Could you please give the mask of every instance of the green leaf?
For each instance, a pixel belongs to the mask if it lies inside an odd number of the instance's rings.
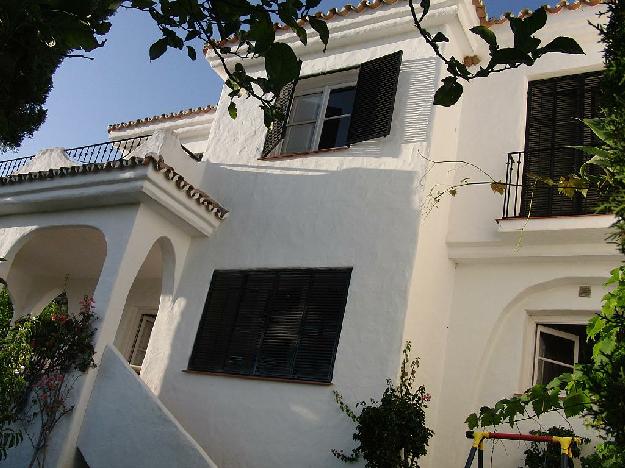
[[[546,45],[538,50],[541,54],[554,52],[570,54],[584,54],[583,50],[575,40],[569,37],[560,36],[556,38]]]
[[[546,25],[547,19],[547,12],[544,6],[535,10],[530,16],[526,17],[523,21],[523,29],[525,34],[531,35],[541,29]]]
[[[325,21],[314,16],[309,17],[309,22],[311,26],[319,35],[320,39],[325,46],[327,46],[329,39],[329,31],[327,25]],[[325,52],[325,47],[324,50]]]
[[[298,24],[297,23],[293,26],[291,26],[291,29],[295,32],[302,43],[302,44],[307,45],[307,34],[305,29]]]
[[[570,417],[575,416],[583,412],[586,407],[590,404],[590,400],[588,396],[581,392],[576,392],[566,396],[563,401],[563,405],[565,416]]]
[[[166,52],[168,44],[167,38],[161,38],[151,45],[149,49],[149,56],[150,60],[156,60]]]
[[[477,26],[470,29],[471,32],[477,35],[485,41],[489,46],[494,47],[498,47],[496,36],[494,32],[489,28],[485,26]]]
[[[505,65],[510,65],[520,63],[529,63],[533,62],[532,58],[526,53],[521,50],[514,48],[502,48],[504,49],[499,49],[492,52],[492,59],[495,63]]]
[[[254,17],[248,34],[248,39],[254,42],[254,51],[259,54],[263,54],[271,45],[275,40],[275,30],[270,17],[267,14],[266,16]]]
[[[228,107],[228,111],[230,116],[232,119],[236,119],[237,117],[237,108],[235,103],[233,102],[235,101],[231,101]]]
[[[478,427],[479,421],[477,414],[473,413],[466,418],[465,422],[470,430],[472,430]]]
[[[449,107],[458,102],[463,92],[463,86],[459,83],[455,77],[447,77],[443,80],[443,84],[436,92],[434,98],[434,104],[446,107]]]
[[[433,38],[432,37],[432,41],[436,43],[443,42],[449,42],[449,39],[441,32],[437,32]]]
[[[297,79],[300,71],[301,63],[296,56],[291,47],[284,43],[277,42],[272,44],[265,54],[265,68],[267,72],[268,79],[274,82],[277,88],[281,88],[286,84]]]
[[[583,123],[602,141],[613,147],[614,143],[606,128],[606,121],[602,118],[595,118],[591,119],[582,119]]]
[[[420,5],[423,11],[422,14],[422,18],[426,15],[428,14],[430,7],[430,0],[421,0]]]
[[[190,46],[187,46],[187,53],[190,59],[194,61],[195,61],[197,57],[196,52],[194,48]]]

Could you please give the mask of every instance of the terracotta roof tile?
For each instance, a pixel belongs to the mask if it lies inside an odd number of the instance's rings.
[[[392,5],[404,0],[373,0],[371,1],[363,0],[355,6],[347,4],[340,8],[332,8],[327,13],[320,12],[314,13],[316,17],[329,21],[335,18],[348,16],[353,13],[358,14],[370,10],[375,10],[384,5]],[[575,10],[584,5],[593,6],[603,3],[603,0],[574,0],[570,2],[567,0],[561,0],[553,6],[547,6],[547,10],[549,14],[559,13],[562,9],[571,10]],[[499,18],[489,19],[486,7],[485,0],[472,0],[474,7],[482,25],[489,26],[503,23],[507,21],[506,15]],[[235,35],[219,42],[218,45],[224,45],[237,42],[239,38]],[[277,31],[291,29],[287,25],[279,23],[275,23],[273,28]],[[518,17],[523,18],[531,14],[531,10],[525,8],[517,15],[511,15]],[[301,27],[309,22],[305,19],[300,19],[298,23]],[[208,46],[204,46],[204,51],[208,51]]]
[[[217,107],[210,105],[206,106],[186,109],[170,113],[147,117],[126,122],[112,124],[108,126],[108,132],[125,129],[144,124],[148,124],[154,122],[158,122],[176,119],[189,116],[205,114],[211,113],[215,111]]]
[[[205,192],[188,183],[184,177],[175,171],[173,167],[165,163],[162,156],[154,154],[148,154],[142,158],[133,157],[102,163],[94,163],[61,168],[0,177],[0,186],[12,185],[31,182],[44,181],[60,178],[84,175],[117,170],[121,170],[150,165],[155,171],[159,172],[179,190],[183,192],[191,199],[221,220],[227,216],[228,210],[213,199]]]

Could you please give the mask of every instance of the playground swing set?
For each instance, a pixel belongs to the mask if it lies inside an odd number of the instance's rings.
[[[531,442],[559,444],[561,449],[561,468],[569,468],[569,462],[573,457],[572,451],[574,446],[582,443],[581,437],[573,437],[569,436],[565,437],[548,435],[540,435],[507,433],[476,431],[466,431],[466,437],[473,440],[473,443],[468,456],[465,468],[471,468],[476,454],[478,461],[478,468],[484,468],[484,440],[489,439],[526,441]]]

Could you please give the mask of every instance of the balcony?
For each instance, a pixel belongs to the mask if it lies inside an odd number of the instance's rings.
[[[149,135],[130,138],[122,139],[67,149],[64,150],[69,159],[77,165],[98,164],[119,160],[124,158],[137,149],[149,139]],[[0,177],[5,177],[19,173],[28,172],[28,164],[34,159],[36,155],[0,161]],[[195,154],[182,145],[180,145],[183,151],[191,158],[197,161],[201,160],[201,155]]]
[[[533,218],[595,214],[601,203],[601,198],[596,190],[590,189],[585,197],[581,193],[577,193],[571,198],[559,193],[557,187],[551,187],[540,180],[548,178],[553,180],[579,173],[580,168],[588,158],[583,152],[567,146],[555,146],[535,150],[512,152],[508,153],[506,168],[506,186],[504,197],[502,219],[517,218]]]

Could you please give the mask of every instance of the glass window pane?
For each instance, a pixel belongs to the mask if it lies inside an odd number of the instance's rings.
[[[318,148],[321,149],[325,149],[346,146],[350,121],[352,117],[348,116],[347,117],[325,120],[323,126]]]
[[[315,121],[318,117],[322,101],[322,93],[294,97],[294,100],[292,109],[290,122],[294,123],[311,121]]]
[[[565,366],[545,361],[539,359],[537,363],[536,376],[536,383],[548,384],[550,381],[564,373],[570,373],[573,368]]]
[[[325,114],[325,117],[330,117],[351,114],[353,107],[355,96],[355,87],[351,87],[347,88],[344,88],[332,90],[329,95],[328,103]]]
[[[562,337],[542,332],[540,333],[539,352],[539,357],[541,357],[571,365],[575,364],[575,348],[574,343],[572,340]]]
[[[284,144],[282,149],[282,153],[306,152],[312,150],[313,138],[316,124],[312,123],[311,124],[288,126]]]

